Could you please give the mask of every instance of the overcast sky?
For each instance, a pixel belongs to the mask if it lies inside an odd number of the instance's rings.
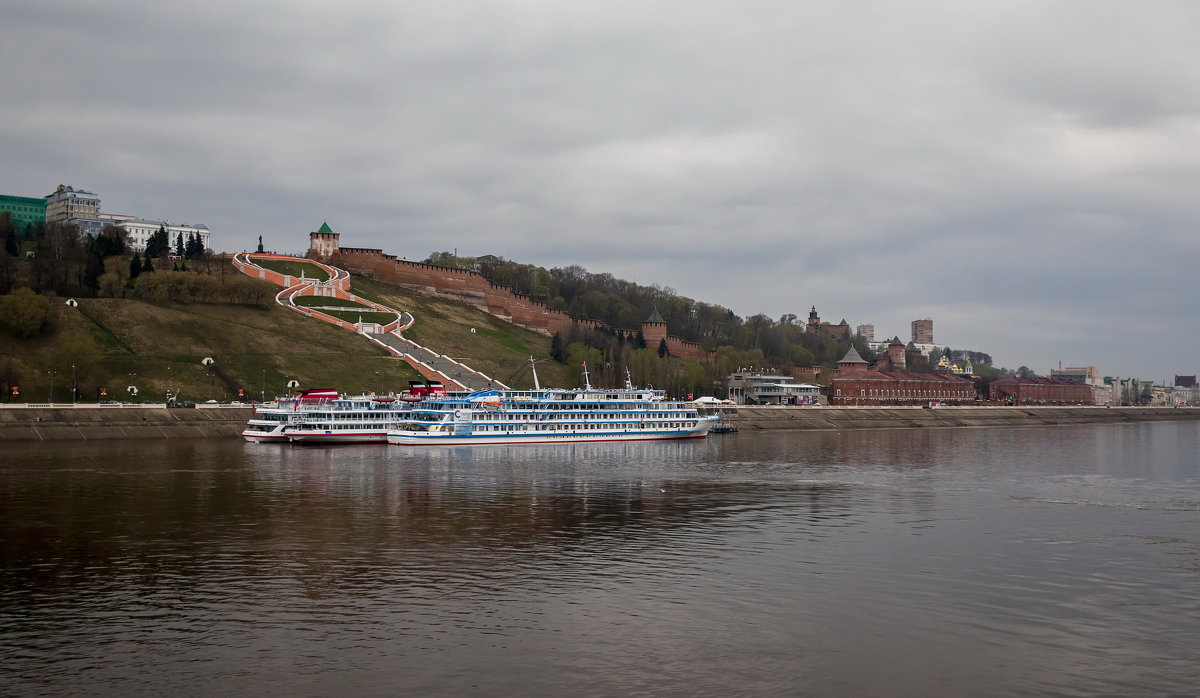
[[[376,247],[415,260],[437,250],[496,255],[548,267],[576,264],[730,308],[740,315],[819,312],[824,320],[875,325],[876,335],[909,338],[912,319],[932,317],[937,342],[987,352],[1002,366],[1096,365],[1103,374],[1160,380],[1197,372],[1200,239],[1200,2],[966,2],[704,2],[368,1],[260,0],[56,2],[9,3],[0,15],[0,193],[42,197],[61,183],[99,193],[104,211],[210,226],[216,250],[252,250],[261,234],[268,249],[303,252],[308,234],[326,220],[347,246]]]

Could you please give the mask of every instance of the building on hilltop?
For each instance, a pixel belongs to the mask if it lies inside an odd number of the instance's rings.
[[[96,218],[100,212],[100,199],[97,194],[82,190],[76,190],[72,187],[60,184],[55,191],[44,197],[46,202],[46,223],[66,223],[75,218]]]
[[[45,223],[46,219],[46,199],[42,198],[7,195],[0,195],[0,212],[7,212],[19,233],[31,225]]]
[[[806,334],[817,334],[820,329],[821,322],[814,305],[813,305],[809,314],[805,329]]]
[[[319,259],[327,259],[340,252],[340,234],[333,231],[329,226],[327,222],[323,222],[316,232],[310,232],[310,256]]]
[[[857,336],[861,337],[868,342],[874,342],[874,331],[875,329],[873,324],[865,324],[856,326],[856,332]]]
[[[140,252],[145,250],[148,241],[160,228],[166,231],[171,251],[173,254],[181,237],[185,247],[193,237],[199,240],[204,250],[210,250],[210,232],[206,225],[200,224],[191,225],[183,224],[172,224],[167,221],[163,221],[139,219],[129,219],[111,225],[118,225],[127,231],[127,244],[131,250]]]
[[[933,322],[931,318],[926,318],[912,321],[912,342],[915,344],[934,344],[933,333]]]
[[[831,325],[826,328],[831,337],[838,340],[849,340],[851,336],[850,326],[844,318],[836,325]]]

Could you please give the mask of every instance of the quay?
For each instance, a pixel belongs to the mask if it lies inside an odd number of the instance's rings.
[[[722,406],[718,409],[723,423],[744,433],[759,430],[822,430],[1063,425],[1093,423],[1129,423],[1147,421],[1180,421],[1200,419],[1200,407],[1171,407],[965,406],[926,408],[911,406],[882,407],[822,406]],[[0,442],[180,438],[238,438],[252,412],[252,406],[197,404],[195,408],[169,408],[162,404],[112,405],[78,404],[0,404]]]

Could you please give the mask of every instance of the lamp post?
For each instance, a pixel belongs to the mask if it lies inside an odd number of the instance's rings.
[[[72,363],[72,388],[71,386],[72,401],[73,407],[77,402],[77,391],[78,387],[77,378],[77,372],[76,365]]]
[[[260,402],[265,402],[265,368],[261,372],[262,378],[260,398]]]
[[[46,372],[50,377],[49,391],[48,396],[48,403],[53,403],[53,390],[54,378],[57,373],[57,370],[50,370]]]

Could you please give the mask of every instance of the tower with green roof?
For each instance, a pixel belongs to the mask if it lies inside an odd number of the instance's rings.
[[[340,234],[333,231],[327,223],[324,221],[317,231],[310,233],[310,256],[318,258],[329,258],[340,251]]]

